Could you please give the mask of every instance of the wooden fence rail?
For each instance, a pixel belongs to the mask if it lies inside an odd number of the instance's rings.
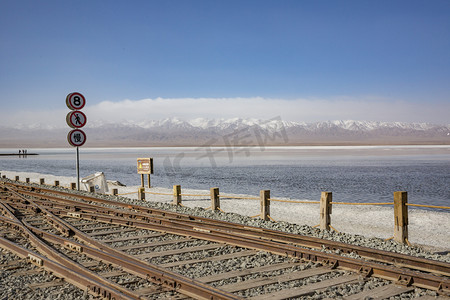
[[[247,197],[227,195],[223,195],[219,193],[219,188],[210,188],[211,209],[214,211],[220,210],[220,198],[235,199],[260,200],[260,206],[261,210],[259,215],[253,216],[262,218],[266,221],[270,220],[274,221],[270,215],[270,201],[279,202],[313,204],[320,204],[319,210],[320,214],[319,225],[315,226],[323,230],[336,230],[331,225],[332,205],[394,205],[394,235],[393,239],[398,242],[404,244],[409,244],[408,237],[408,211],[407,206],[415,206],[450,209],[450,207],[422,205],[407,204],[407,192],[403,191],[398,192],[394,192],[394,202],[368,203],[332,202],[332,192],[322,192],[320,201],[296,201],[276,199],[270,198],[270,190],[260,190],[260,198],[252,197]],[[208,195],[198,194],[181,194],[181,185],[173,185],[173,205],[182,205],[182,196],[197,197],[208,197]]]

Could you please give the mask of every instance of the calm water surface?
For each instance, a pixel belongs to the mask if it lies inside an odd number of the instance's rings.
[[[382,146],[312,147],[271,147],[197,148],[193,147],[179,148],[174,147],[160,148],[80,148],[80,177],[100,171],[104,172],[108,180],[118,180],[127,185],[140,185],[140,178],[136,170],[136,158],[141,157],[154,157],[155,173],[152,177],[152,185],[166,187],[178,184],[185,188],[203,189],[207,190],[211,187],[219,187],[223,193],[240,193],[257,195],[261,189],[270,189],[272,197],[288,197],[294,199],[319,200],[321,191],[332,191],[334,201],[367,202],[392,202],[393,192],[403,190],[408,192],[408,198],[410,203],[450,206],[450,146]],[[0,170],[35,172],[66,176],[76,176],[75,162],[76,152],[75,148],[63,148],[59,149],[28,149],[28,153],[39,153],[39,156],[17,157],[0,157]],[[0,149],[0,153],[17,152],[10,149]]]

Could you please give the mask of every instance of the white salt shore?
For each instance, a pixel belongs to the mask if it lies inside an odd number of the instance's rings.
[[[386,239],[392,237],[394,225],[393,206],[358,206],[334,205],[331,217],[331,224],[337,230],[345,233],[362,235],[368,237],[376,237]],[[409,241],[413,244],[427,246],[434,251],[450,251],[450,212],[440,212],[417,209],[409,209]],[[313,226],[319,224],[319,204],[302,204],[278,202],[271,202],[271,216],[274,220]],[[252,216],[258,215],[260,211],[259,201],[253,200],[234,199],[220,198],[221,209],[226,212],[231,212],[243,215]],[[38,183],[40,178],[44,178],[46,184],[53,185],[55,180],[59,180],[61,186],[69,187],[71,182],[76,182],[76,178],[24,172],[0,171],[1,175],[14,180],[15,176],[19,176],[19,180],[24,181],[28,177],[32,183]],[[186,189],[182,188],[182,194],[195,194],[206,195],[202,197],[195,197],[183,196],[183,205],[187,207],[201,207],[206,208],[210,207],[209,191]],[[155,201],[168,203],[173,202],[172,187],[146,187],[146,201]],[[138,186],[117,186],[109,183],[110,194],[113,188],[117,188],[120,194],[133,193],[123,196],[136,199]],[[150,193],[166,193],[171,195],[154,195]],[[233,196],[259,197],[254,195],[238,195]],[[232,195],[226,192],[219,191],[227,195]],[[115,178],[106,178],[113,180]]]

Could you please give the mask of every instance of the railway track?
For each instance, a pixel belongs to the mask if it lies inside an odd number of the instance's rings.
[[[444,296],[450,293],[450,264],[431,260],[314,238],[187,215],[116,201],[102,199],[89,195],[80,195],[65,191],[5,181],[0,183],[1,192],[0,215],[1,230],[0,247],[28,260],[39,267],[47,269],[58,277],[93,295],[108,299],[243,299],[291,299],[309,297],[319,299],[338,296],[345,299],[363,299],[368,296],[381,299],[399,295],[410,298],[418,294],[419,287],[424,295],[428,290]]]

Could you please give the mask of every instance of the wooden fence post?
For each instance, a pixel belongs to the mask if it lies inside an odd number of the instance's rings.
[[[179,185],[173,185],[173,205],[181,205],[182,200],[181,193],[181,186]]]
[[[118,189],[117,188],[113,188],[112,193],[113,195],[117,195],[118,193]]]
[[[141,200],[145,200],[145,187],[140,187],[138,190],[138,199]]]
[[[332,205],[331,207],[332,197],[332,193],[330,192],[323,192],[321,193],[320,204],[320,229],[323,230],[330,230],[331,221]]]
[[[40,185],[44,185],[45,183],[45,179],[44,178],[40,178]]]
[[[56,180],[55,181],[54,186],[56,186],[56,187],[60,185],[60,181]]]
[[[94,186],[90,186],[90,191],[91,193],[95,193],[95,187]]]
[[[394,237],[394,241],[404,244],[407,242],[408,236],[408,212],[406,202],[407,204],[407,192],[403,191],[394,192],[394,216],[395,220]]]
[[[30,183],[30,178],[26,178],[25,181],[26,183]]]
[[[261,213],[261,218],[266,221],[269,221],[270,211],[270,190],[261,190],[260,193]]]
[[[211,209],[214,211],[219,210],[220,208],[219,190],[219,188],[217,187],[213,188],[210,188],[211,205]]]
[[[19,176],[15,176],[15,181],[19,181],[20,180]]]
[[[73,183],[72,181],[71,185],[71,189],[74,190],[76,189],[76,183]]]

